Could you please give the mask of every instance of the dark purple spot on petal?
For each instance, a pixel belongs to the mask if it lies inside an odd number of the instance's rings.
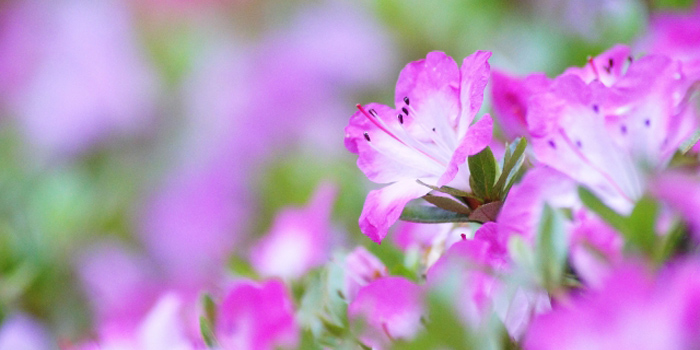
[[[609,58],[608,61],[608,67],[610,70],[613,66],[614,62],[612,58]]]
[[[599,106],[596,104],[595,104],[592,106],[595,113],[598,113],[599,111]]]
[[[436,132],[436,128],[432,128],[432,131],[435,132]]]
[[[644,121],[646,127],[649,127],[650,125],[650,120],[648,119],[646,119],[645,122]]]
[[[398,114],[397,117],[401,125],[402,124],[404,123],[403,115],[402,114]]]
[[[622,134],[627,134],[627,129],[626,125],[622,125],[620,129]]]
[[[554,141],[553,140],[549,140],[548,144],[554,149],[556,149],[556,145]]]
[[[579,139],[578,141],[577,139],[576,144],[578,148],[582,148],[582,143]]]
[[[369,142],[371,141],[369,134],[366,132],[363,133],[365,139]]]
[[[407,96],[403,98],[403,100],[407,106],[408,105],[410,104],[410,101],[408,97]]]
[[[402,107],[402,110],[404,114],[409,115],[409,112],[407,108],[406,107]]]

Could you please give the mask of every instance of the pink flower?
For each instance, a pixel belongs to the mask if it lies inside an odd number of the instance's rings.
[[[360,290],[356,297],[350,304],[348,310],[348,316],[353,320],[361,319],[366,326],[360,338],[365,344],[376,349],[384,348],[394,339],[412,339],[420,329],[420,319],[423,312],[422,299],[422,292],[420,286],[402,277],[384,277],[374,281]]]
[[[43,350],[52,349],[56,346],[53,342],[44,326],[28,316],[21,314],[13,314],[5,317],[0,326],[0,349],[35,350]]]
[[[330,220],[336,189],[332,186],[327,184],[319,187],[307,208],[288,208],[279,213],[269,233],[253,248],[251,256],[251,263],[262,276],[269,277],[273,276],[288,279],[299,278],[312,268],[324,264],[328,258],[331,232]]]
[[[386,267],[381,261],[362,246],[359,246],[346,257],[344,263],[344,294],[347,301],[352,302],[357,295],[360,289],[373,281],[388,275],[388,271]]]
[[[615,209],[624,213],[630,210],[635,200],[641,197],[646,187],[646,176],[640,163],[657,170],[663,167],[680,144],[693,131],[695,123],[683,100],[687,87],[678,63],[664,56],[645,56],[631,63],[627,59],[620,62],[624,48],[616,47],[601,56],[609,58],[600,70],[600,59],[591,59],[589,69],[574,69],[555,79],[548,91],[531,96],[527,118],[531,142],[537,159],[569,176],[577,182],[590,188]]]
[[[509,76],[505,72],[494,71],[492,75],[491,88],[493,99],[493,107],[496,114],[496,118],[507,139],[513,139],[519,136],[528,136],[527,116],[528,102],[530,97],[536,93],[546,91],[551,82],[544,73],[532,74],[522,79]]]
[[[697,215],[700,211],[700,182],[697,177],[682,173],[676,172],[670,172],[662,174],[655,178],[651,187],[654,195],[668,204],[672,209],[676,210],[689,225],[696,239],[700,237],[700,216]]]
[[[621,263],[623,258],[622,254],[624,239],[619,233],[598,217],[582,209],[574,213],[574,221],[571,225],[569,237],[570,245],[570,261],[575,271],[588,286],[599,286],[606,279],[613,267]]]
[[[643,267],[631,264],[617,270],[607,278],[602,288],[573,298],[570,303],[561,304],[551,312],[543,315],[534,320],[525,338],[525,349],[532,350],[561,349],[611,350],[616,349],[686,349],[697,348],[700,328],[698,309],[700,286],[700,270],[697,261],[689,261],[685,263],[672,265],[654,278]]]
[[[683,12],[659,12],[652,14],[647,33],[640,40],[638,44],[639,49],[646,52],[666,55],[675,59],[680,60],[683,64],[683,71],[687,74],[694,80],[700,79],[700,5],[696,5],[694,10]]]
[[[483,324],[491,313],[496,313],[504,323],[511,336],[517,339],[523,334],[533,314],[549,309],[550,305],[546,293],[519,286],[514,292],[509,292],[506,282],[500,277],[511,269],[504,236],[497,233],[497,223],[487,223],[476,232],[473,240],[465,239],[454,244],[428,271],[427,278],[429,285],[433,288],[444,288],[454,278],[459,279],[459,286],[455,296],[455,303],[459,314],[467,325],[477,328]]]
[[[416,251],[420,256],[420,261],[427,270],[439,257],[455,243],[461,240],[461,235],[464,234],[471,237],[472,235],[471,229],[467,226],[456,226],[452,223],[438,224],[424,224],[408,222],[402,222],[396,226],[393,238],[394,243],[407,254]]]
[[[33,26],[33,20],[28,21],[27,35],[32,39],[34,46],[26,50],[26,62],[16,64],[20,69],[13,78],[26,80],[14,82],[20,91],[14,92],[12,111],[16,113],[21,130],[33,144],[50,154],[70,154],[79,153],[102,142],[107,138],[120,135],[130,135],[142,129],[153,114],[157,89],[157,80],[137,42],[128,8],[119,0],[105,1],[78,1],[43,3],[33,9],[40,20]]]
[[[490,143],[492,131],[492,119],[487,115],[470,127],[481,105],[490,70],[488,62],[489,52],[478,51],[464,59],[461,71],[453,59],[440,52],[430,52],[425,59],[410,63],[402,70],[397,83],[395,99],[396,109],[386,106],[372,103],[365,107],[358,105],[359,111],[352,116],[346,129],[345,144],[348,150],[359,155],[357,164],[369,179],[378,183],[389,183],[387,187],[369,192],[359,220],[361,231],[375,242],[380,243],[387,233],[387,229],[398,219],[407,202],[426,194],[431,190],[415,180],[438,186],[448,185],[465,190],[469,189],[469,174],[464,162],[468,156],[478,153]]]
[[[216,336],[223,350],[271,350],[279,348],[294,348],[298,341],[298,327],[294,317],[294,308],[284,284],[276,280],[271,280],[261,284],[247,281],[238,282],[231,290],[222,303],[219,310],[216,325]]]

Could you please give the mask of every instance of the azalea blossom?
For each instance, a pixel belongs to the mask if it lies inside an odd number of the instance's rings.
[[[490,313],[495,313],[503,322],[511,336],[518,340],[524,332],[533,314],[549,310],[550,304],[547,294],[524,285],[511,291],[503,276],[511,270],[511,263],[507,250],[505,236],[498,234],[497,223],[489,222],[477,230],[473,239],[464,239],[456,243],[428,270],[427,279],[430,286],[434,289],[447,288],[454,279],[459,281],[454,301],[458,312],[465,324],[475,328],[484,324]]]
[[[251,262],[254,268],[264,277],[278,277],[286,279],[292,279],[299,278],[312,268],[321,265],[328,260],[328,254],[331,232],[330,217],[335,197],[336,188],[328,183],[319,187],[307,207],[303,208],[286,208],[279,213],[269,233],[252,249]]]
[[[384,349],[394,339],[412,339],[417,333],[421,325],[420,320],[423,312],[422,299],[422,291],[420,286],[402,277],[389,276],[378,279],[360,289],[356,297],[350,304],[348,308],[348,315],[350,319],[355,320],[361,319],[366,327],[359,339],[374,349]]]
[[[468,156],[478,153],[490,143],[492,132],[492,119],[486,114],[472,126],[483,99],[483,92],[490,74],[490,67],[487,61],[491,52],[478,51],[464,59],[461,70],[452,58],[440,52],[430,52],[425,59],[410,63],[401,72],[397,83],[395,99],[396,108],[374,103],[364,106],[358,105],[359,111],[354,114],[345,130],[345,144],[348,150],[359,155],[357,165],[371,181],[389,185],[381,189],[371,191],[367,197],[359,222],[362,232],[374,241],[380,243],[387,233],[387,229],[398,219],[407,202],[431,192],[429,188],[420,184],[416,180],[435,186],[449,185],[464,190],[469,190],[469,172],[464,163]]]
[[[378,279],[388,275],[388,270],[384,264],[364,247],[359,246],[346,256],[344,263],[344,293],[345,298],[348,302],[352,302],[361,288]]]
[[[645,169],[657,170],[665,165],[682,141],[689,137],[696,125],[693,113],[689,113],[684,99],[688,86],[678,62],[663,56],[651,55],[630,61],[629,56],[624,56],[626,48],[616,47],[601,55],[608,60],[591,59],[588,68],[570,70],[554,80],[547,91],[533,95],[529,100],[527,120],[531,143],[537,160],[558,170],[591,189],[616,210],[625,213],[631,210],[632,205],[645,192],[647,179]]]
[[[232,287],[219,308],[216,326],[216,337],[221,346],[221,350],[271,350],[281,348],[295,348],[298,341],[298,327],[294,317],[294,311],[291,299],[283,283],[277,280],[271,280],[261,283],[249,281],[239,281]]]
[[[582,295],[572,297],[570,302],[561,304],[551,312],[540,316],[534,320],[526,336],[524,348],[528,350],[569,349],[603,350],[624,349],[694,349],[699,345],[698,293],[700,289],[700,266],[696,260],[674,264],[655,276],[651,275],[642,265],[629,263],[619,268],[607,278],[600,289],[587,291]]]

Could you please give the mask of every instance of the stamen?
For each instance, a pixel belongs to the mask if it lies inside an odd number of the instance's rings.
[[[407,96],[403,98],[403,102],[404,101],[406,105],[410,105],[410,102],[408,97]]]
[[[589,56],[588,58],[588,62],[590,65],[597,79],[599,80],[599,74],[596,67],[592,56]]]
[[[604,67],[605,71],[609,74],[611,73],[611,70],[613,66],[613,59],[611,58],[609,58],[608,63],[608,65]]]
[[[371,141],[369,134],[366,132],[363,133],[365,139],[369,142]]]

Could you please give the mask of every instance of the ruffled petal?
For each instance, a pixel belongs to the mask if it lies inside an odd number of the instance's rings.
[[[458,137],[462,137],[480,109],[483,101],[484,91],[489,79],[490,73],[490,67],[488,60],[491,56],[491,52],[485,51],[477,51],[464,59],[461,68],[460,96],[461,106],[461,113],[457,122],[459,126]]]
[[[378,190],[370,191],[367,197],[361,214],[359,220],[359,224],[362,232],[379,245],[386,235],[389,227],[397,221],[401,214],[406,204],[411,200],[422,196],[430,192],[429,188],[419,184],[414,180],[402,180]]]

